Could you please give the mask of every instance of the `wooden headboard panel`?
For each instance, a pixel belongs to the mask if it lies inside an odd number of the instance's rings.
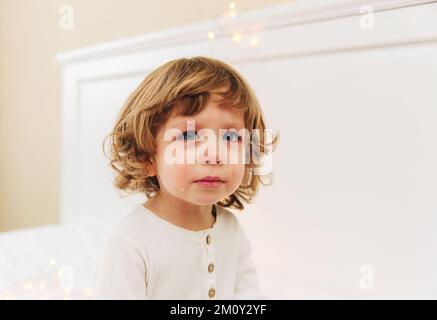
[[[437,4],[433,1],[324,1],[306,0],[242,14],[233,20],[214,20],[98,45],[60,54],[56,57],[63,67],[63,87],[61,213],[63,222],[81,215],[115,219],[146,198],[142,195],[120,198],[111,183],[112,173],[101,150],[102,139],[109,131],[122,104],[133,89],[151,70],[171,59],[201,55],[218,58],[236,67],[248,80],[258,95],[270,128],[281,131],[281,141],[273,157],[275,179],[272,186],[262,188],[256,201],[239,217],[245,225],[253,246],[253,254],[265,293],[271,298],[325,298],[436,297],[437,283],[434,275],[437,265],[436,179],[437,93]],[[235,32],[242,34],[240,43],[232,41]],[[210,30],[216,34],[212,40],[206,36]]]

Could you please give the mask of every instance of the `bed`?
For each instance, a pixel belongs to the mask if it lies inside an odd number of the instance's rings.
[[[92,299],[94,295],[94,279],[99,253],[112,228],[112,224],[93,218],[81,218],[64,225],[49,225],[0,233],[0,250],[1,254],[0,267],[0,297],[4,299]]]

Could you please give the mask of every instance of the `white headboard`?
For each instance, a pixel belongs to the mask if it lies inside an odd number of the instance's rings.
[[[281,132],[281,141],[273,157],[275,179],[273,185],[262,189],[254,205],[249,206],[241,218],[251,239],[254,257],[265,293],[271,298],[418,298],[437,297],[436,257],[437,239],[436,167],[437,107],[437,4],[432,1],[410,1],[306,0],[242,14],[233,20],[214,20],[94,46],[60,54],[57,58],[63,66],[63,87],[61,213],[63,222],[80,215],[117,218],[146,197],[139,195],[120,199],[112,184],[112,173],[101,149],[103,137],[108,133],[123,102],[149,71],[171,59],[200,55],[215,57],[233,65],[248,79],[258,96],[270,127]],[[241,43],[233,42],[233,32],[242,32]],[[253,47],[249,41],[256,36],[259,44]],[[216,33],[213,40],[206,38],[209,31]],[[374,29],[365,29],[374,22]]]

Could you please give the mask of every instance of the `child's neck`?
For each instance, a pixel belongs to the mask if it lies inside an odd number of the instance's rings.
[[[202,206],[195,205],[179,199],[171,199],[165,198],[160,195],[158,195],[143,204],[145,208],[149,209],[153,213],[163,219],[179,227],[194,231],[198,231],[211,228],[215,222],[215,217],[213,214],[212,205]]]

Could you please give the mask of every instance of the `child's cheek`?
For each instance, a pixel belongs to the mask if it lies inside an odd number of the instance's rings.
[[[188,165],[184,164],[168,164],[163,167],[165,171],[164,175],[167,181],[167,185],[171,188],[176,191],[177,189],[186,188],[190,181],[189,179],[192,175],[191,171]]]
[[[231,143],[223,148],[227,148],[227,152],[224,154],[228,157],[226,157],[226,162],[224,163],[229,164],[234,166],[237,164],[244,164],[246,155],[244,154],[246,153],[244,145],[240,143]]]
[[[233,193],[241,185],[244,175],[245,165],[243,164],[231,164],[233,165],[228,165],[227,172],[227,185],[226,187],[229,194]]]

